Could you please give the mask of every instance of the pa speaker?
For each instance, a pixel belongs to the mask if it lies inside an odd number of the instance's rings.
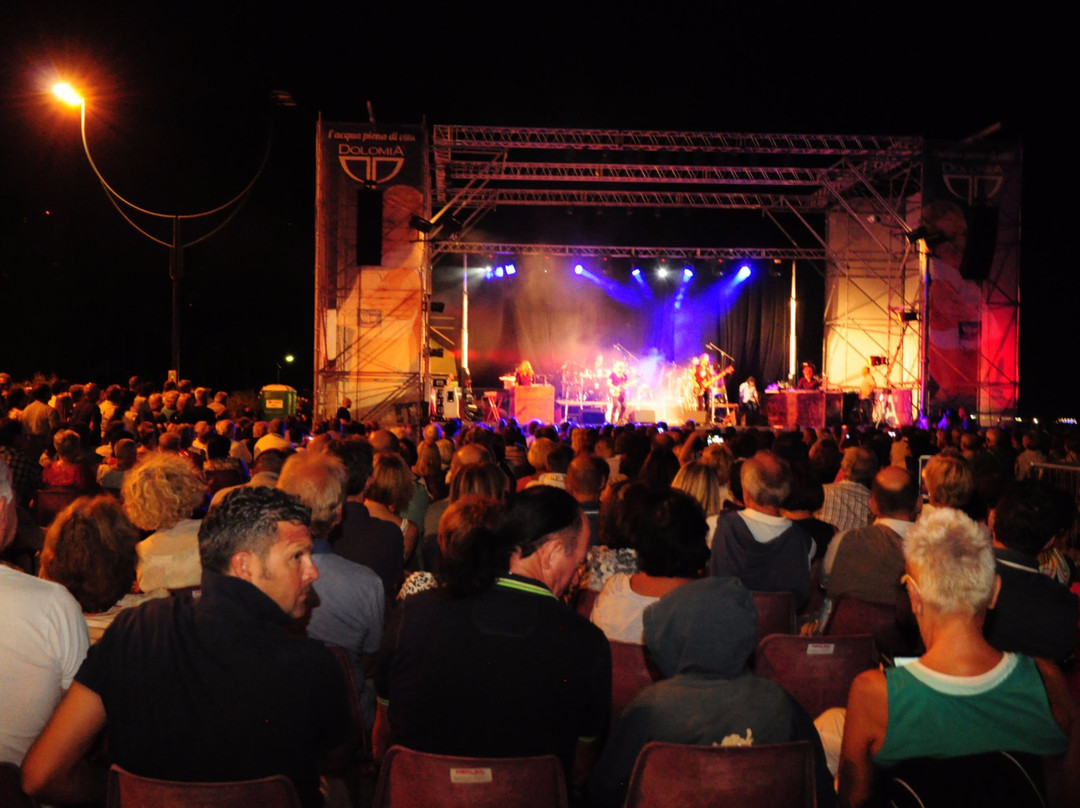
[[[966,244],[959,268],[960,277],[969,280],[985,280],[989,275],[996,247],[998,216],[998,209],[985,205],[972,205],[966,212],[967,230]]]
[[[357,193],[356,236],[356,266],[379,266],[382,262],[383,211],[383,194],[380,190],[360,189]]]

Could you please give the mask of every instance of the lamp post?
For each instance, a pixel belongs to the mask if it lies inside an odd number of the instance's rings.
[[[180,376],[180,360],[181,306],[180,291],[183,274],[183,249],[204,241],[222,229],[238,212],[266,165],[270,153],[271,139],[268,135],[263,158],[254,176],[238,194],[223,204],[203,212],[188,214],[164,213],[143,208],[126,199],[107,182],[91,155],[86,134],[86,99],[68,83],[60,82],[52,86],[53,93],[68,105],[80,107],[80,128],[82,144],[90,166],[110,201],[124,220],[140,233],[155,243],[170,248],[169,273],[172,285],[171,308],[171,350],[169,375],[178,381]],[[199,220],[216,215],[224,216],[223,220],[204,234],[187,242],[182,241],[181,224],[186,220]],[[167,241],[152,234],[133,220],[133,214],[171,222],[171,239]],[[279,104],[288,105],[291,99],[285,94],[277,99]]]
[[[291,354],[287,354],[282,358],[286,364],[292,364],[295,360],[295,356]],[[281,374],[282,366],[281,362],[276,362],[277,374],[277,383],[280,384],[281,382]]]

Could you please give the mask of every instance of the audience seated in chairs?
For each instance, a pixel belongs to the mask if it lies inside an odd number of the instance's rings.
[[[756,632],[756,616],[750,591],[734,577],[697,580],[677,589],[646,610],[644,618],[645,641],[660,671],[668,677],[646,688],[627,707],[616,724],[590,780],[588,793],[598,806],[616,806],[622,802],[635,760],[646,743],[653,740],[682,744],[752,746],[802,740],[813,744],[819,806],[834,802],[830,778],[818,736],[806,712],[780,686],[752,674],[748,668]]]
[[[999,586],[989,532],[958,511],[945,507],[923,517],[905,538],[906,584],[927,652],[908,666],[859,674],[852,686],[844,723],[839,774],[841,804],[862,806],[872,799],[882,771],[913,758],[930,757],[949,758],[1002,750],[1042,755],[1047,761],[1047,791],[1059,805],[1079,804],[1080,725],[1062,674],[1053,664],[993,649],[983,638],[982,627],[987,608],[994,603]]]

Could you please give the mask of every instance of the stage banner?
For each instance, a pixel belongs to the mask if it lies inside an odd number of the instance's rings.
[[[924,159],[923,202],[920,225],[925,228],[930,257],[928,387],[931,410],[962,409],[988,423],[1015,414],[1019,383],[1018,358],[1020,209],[1021,197],[1021,152],[1018,146],[928,142]]]
[[[316,194],[315,397],[317,412],[327,416],[335,411],[345,396],[353,400],[353,417],[378,420],[401,411],[402,405],[416,406],[423,397],[420,382],[424,292],[427,287],[422,236],[409,224],[412,216],[428,217],[426,135],[423,127],[379,124],[332,123],[319,120],[316,137]]]

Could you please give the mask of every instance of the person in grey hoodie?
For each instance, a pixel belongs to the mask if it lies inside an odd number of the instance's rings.
[[[818,734],[803,708],[779,685],[754,675],[747,666],[754,648],[756,613],[751,592],[735,577],[716,577],[695,581],[680,587],[644,610],[644,636],[646,645],[665,679],[647,687],[629,704],[615,726],[589,781],[589,796],[596,806],[621,806],[638,752],[650,741],[699,745],[746,746],[808,740],[813,746],[818,806],[834,806],[836,798]]]

